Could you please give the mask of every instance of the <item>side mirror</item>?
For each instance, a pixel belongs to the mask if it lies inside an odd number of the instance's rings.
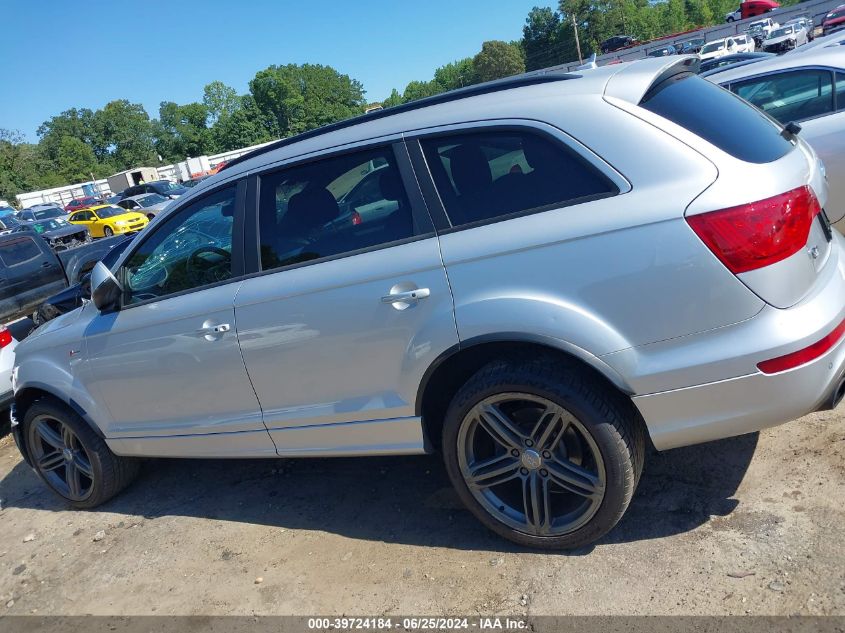
[[[114,310],[117,308],[122,291],[122,287],[106,265],[101,262],[97,262],[92,271],[90,279],[91,297],[95,305],[100,312],[105,312]]]

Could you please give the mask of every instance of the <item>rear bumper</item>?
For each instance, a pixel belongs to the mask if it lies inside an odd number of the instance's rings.
[[[661,450],[753,432],[789,421],[818,410],[829,409],[837,404],[845,388],[845,338],[839,344],[817,360],[788,371],[772,375],[757,373],[712,383],[664,392],[635,397],[634,402],[647,422],[655,447]]]

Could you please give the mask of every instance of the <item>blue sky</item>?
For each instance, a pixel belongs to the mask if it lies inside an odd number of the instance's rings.
[[[518,40],[527,14],[533,6],[557,4],[540,0],[383,0],[361,1],[299,0],[209,0],[170,2],[31,0],[2,0],[4,31],[3,59],[0,68],[0,127],[21,130],[31,142],[37,141],[36,128],[50,117],[74,106],[95,109],[120,98],[142,103],[150,116],[157,116],[160,101],[183,103],[201,100],[203,85],[218,79],[244,93],[255,72],[272,64],[309,63],[328,64],[362,82],[371,102],[385,98],[394,86],[401,91],[411,79],[430,80],[436,67],[476,53],[485,39]]]

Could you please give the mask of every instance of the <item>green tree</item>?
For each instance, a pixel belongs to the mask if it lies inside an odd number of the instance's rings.
[[[451,90],[471,85],[477,82],[477,80],[472,58],[466,58],[449,63],[436,69],[434,73],[434,81],[437,86],[444,91]]]
[[[237,107],[229,114],[218,119],[211,129],[211,135],[213,151],[220,152],[246,147],[274,139],[280,136],[274,118],[267,117],[260,111],[251,95],[239,97]]]
[[[403,99],[398,90],[394,88],[389,96],[382,103],[382,108],[387,108],[402,104],[403,103]]]
[[[111,151],[112,162],[120,170],[158,163],[154,145],[154,125],[141,104],[133,104],[126,100],[117,100],[109,103],[94,114],[94,124],[97,136]]]
[[[410,82],[406,87],[402,96],[403,102],[409,102],[444,92],[443,88],[433,80],[425,82],[416,80]]]
[[[73,137],[89,145],[100,159],[108,157],[109,151],[107,145],[99,135],[95,122],[95,114],[92,110],[84,108],[80,109],[72,108],[46,120],[36,131],[40,139],[39,144],[44,155],[51,160],[57,161],[60,146],[63,138],[68,137]]]
[[[59,175],[68,183],[76,183],[90,180],[92,175],[103,176],[102,169],[90,145],[75,137],[67,136],[62,138],[59,147],[57,165]]]
[[[565,36],[560,14],[547,7],[534,7],[529,13],[525,21],[522,44],[525,55],[525,65],[527,70],[536,70],[564,62],[574,57],[569,49],[570,43]]]
[[[214,81],[204,86],[203,97],[203,104],[206,108],[208,117],[208,124],[212,125],[217,122],[220,118],[233,114],[240,106],[240,98],[235,89],[219,81]]]
[[[257,73],[248,85],[259,111],[274,118],[278,129],[283,136],[296,134],[363,113],[365,103],[363,85],[329,66],[309,64],[299,65],[289,64],[284,66],[271,66]]]
[[[525,60],[519,48],[503,41],[489,41],[483,43],[481,51],[473,58],[473,65],[479,81],[483,82],[501,78],[525,72]]]
[[[212,149],[211,133],[206,124],[208,117],[208,110],[204,104],[196,103],[181,105],[171,102],[161,102],[159,112],[159,119],[156,125],[156,151],[167,161],[177,161],[206,154]]]

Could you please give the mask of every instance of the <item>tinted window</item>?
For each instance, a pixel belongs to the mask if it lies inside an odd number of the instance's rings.
[[[261,178],[260,217],[261,263],[265,270],[355,251],[405,239],[422,232],[415,227],[410,206],[392,150],[388,148],[380,148],[358,153],[343,155],[290,168]]]
[[[640,105],[645,108],[685,128],[729,154],[741,160],[756,163],[767,163],[778,159],[787,154],[794,146],[780,135],[781,129],[772,120],[734,96],[709,81],[693,75],[683,73],[669,78],[650,90]]]
[[[836,104],[837,110],[845,110],[845,73],[837,72],[835,77],[836,83]]]
[[[170,294],[196,288],[228,279],[232,276],[232,235],[235,200],[235,188],[231,187],[201,200],[183,209],[146,239],[124,264],[128,303],[163,297]]]
[[[804,70],[774,74],[731,84],[731,90],[782,123],[802,120],[822,115],[833,111],[832,75],[828,70]]]
[[[28,237],[21,237],[16,239],[11,240],[0,243],[0,257],[5,265],[10,267],[30,260],[40,256],[42,252],[32,238]]]
[[[617,194],[617,188],[592,166],[563,145],[538,134],[518,131],[492,131],[461,135],[436,137],[422,140],[425,157],[450,220],[454,226],[493,219],[535,209],[561,206],[593,197]]]

